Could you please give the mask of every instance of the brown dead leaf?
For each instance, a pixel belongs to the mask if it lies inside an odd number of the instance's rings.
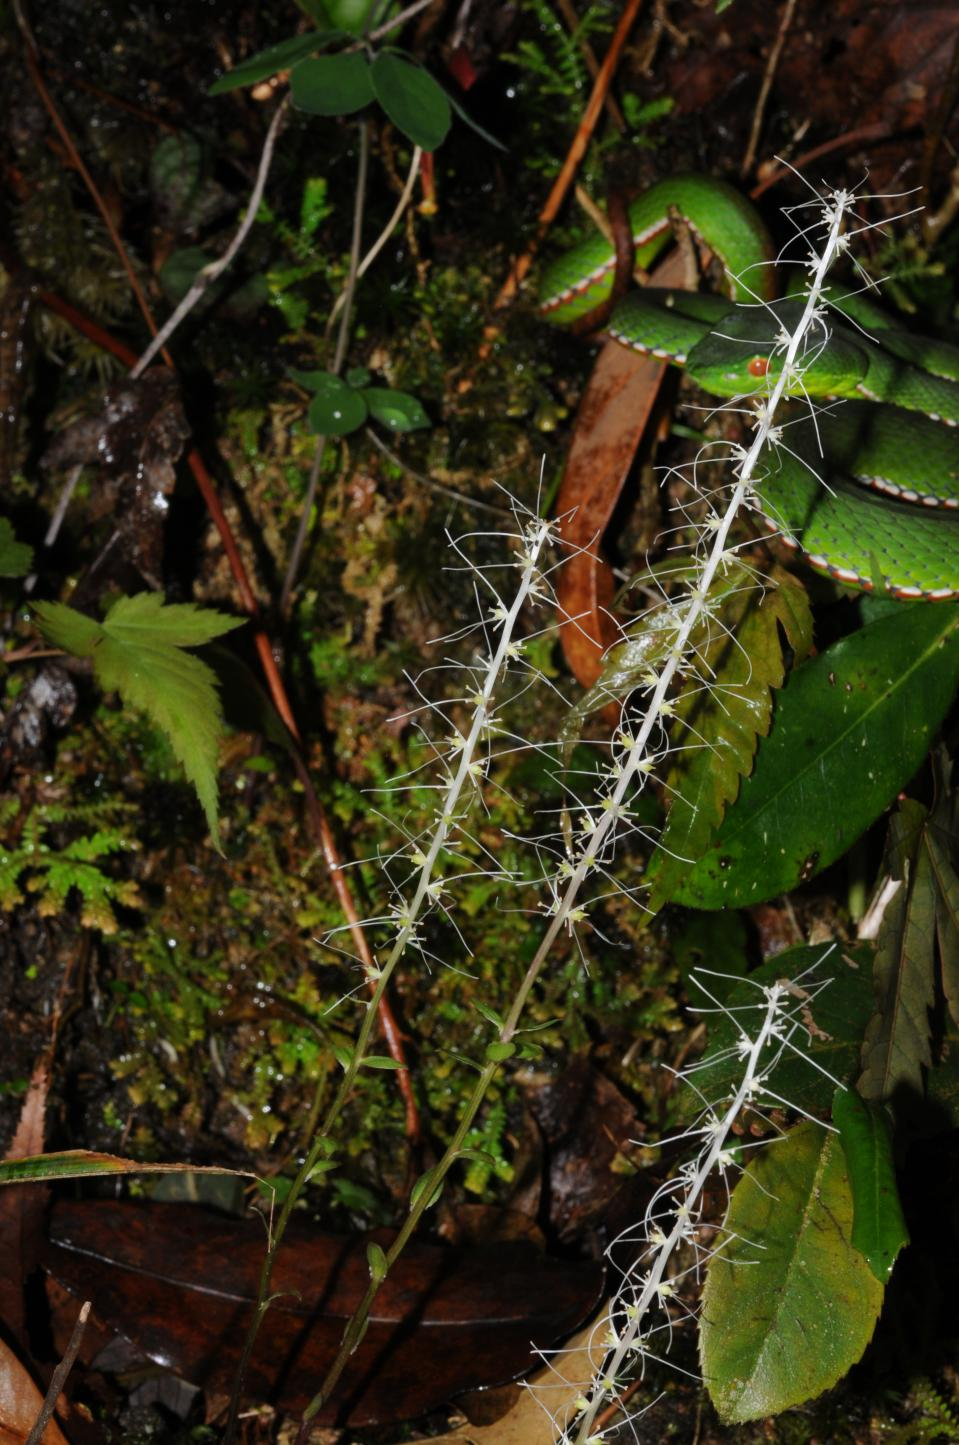
[[[440,1437],[434,1437],[433,1445],[552,1445],[556,1437],[554,1420],[563,1420],[574,1413],[574,1402],[604,1361],[600,1335],[591,1324],[569,1341],[565,1349],[557,1353],[552,1364],[546,1365],[531,1378],[514,1406],[499,1420],[488,1426],[466,1425]]]
[[[44,1398],[20,1361],[0,1338],[0,1445],[23,1445],[36,1421]],[[51,1420],[43,1434],[42,1445],[70,1445],[55,1420]]]

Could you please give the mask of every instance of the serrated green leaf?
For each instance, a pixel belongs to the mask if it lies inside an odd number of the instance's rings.
[[[418,399],[409,393],[378,387],[365,387],[362,392],[368,406],[371,418],[395,432],[401,433],[429,427],[431,422]]]
[[[0,577],[17,577],[27,575],[32,567],[33,559],[33,548],[17,540],[12,525],[6,517],[0,517]]]
[[[318,434],[328,436],[344,436],[356,431],[367,419],[368,411],[367,404],[362,393],[351,388],[341,379],[329,373],[301,373],[300,376],[311,375],[314,395],[308,411],[308,419],[311,429]]]
[[[851,1243],[864,1257],[876,1278],[883,1283],[888,1279],[898,1254],[909,1238],[900,1200],[894,1167],[890,1121],[882,1106],[864,1101],[853,1089],[837,1089],[833,1099],[832,1118],[837,1128],[845,1156],[854,1205]]]
[[[371,1280],[378,1285],[386,1276],[389,1268],[386,1254],[380,1245],[373,1240],[367,1246],[367,1261]]]
[[[927,811],[917,802],[906,798],[891,818],[882,871],[901,886],[887,903],[879,933],[873,972],[875,1008],[864,1035],[862,1050],[863,1071],[857,1087],[864,1098],[879,1101],[891,1098],[898,1087],[924,1092],[923,1068],[931,1065],[930,1014],[935,1002],[935,947],[936,889],[928,851],[922,844]]]
[[[451,125],[451,107],[445,92],[426,71],[390,51],[380,51],[370,68],[370,78],[374,94],[391,121],[407,138],[427,152],[433,152],[445,139]]]
[[[301,110],[324,116],[340,116],[353,114],[372,102],[374,95],[370,66],[364,53],[357,51],[337,54],[304,61],[296,66],[291,76],[291,92],[294,105]]]
[[[952,701],[959,672],[959,609],[900,604],[898,612],[846,637],[795,670],[776,697],[773,726],[759,746],[752,775],[744,780],[736,803],[729,807],[711,847],[682,882],[673,899],[696,908],[744,907],[795,888],[841,856],[876,818],[915,772]]]
[[[243,87],[253,85],[295,65],[319,49],[340,37],[340,33],[334,30],[318,30],[284,40],[257,53],[222,76],[210,86],[207,93],[212,97]]]
[[[737,1424],[775,1414],[817,1396],[836,1383],[860,1358],[872,1335],[885,1292],[852,1242],[853,1201],[843,1151],[835,1135],[812,1123],[804,1123],[759,1152],[735,1187],[725,1221],[723,1246],[709,1260],[701,1314],[700,1348],[703,1376],[712,1400],[724,1422]]]
[[[195,787],[215,845],[219,847],[216,776],[218,747],[222,731],[222,712],[214,673],[201,659],[182,649],[198,646],[242,625],[241,620],[191,604],[167,604],[159,593],[144,593],[117,599],[101,624],[60,603],[36,603],[40,629],[49,641],[80,657],[92,656],[95,675],[101,687],[118,693],[124,703],[140,710],[164,733],[185,773]]]
[[[713,639],[697,648],[696,682],[679,701],[671,742],[678,760],[667,779],[667,790],[672,799],[660,847],[650,864],[651,892],[647,905],[655,912],[672,896],[695,862],[707,851],[726,810],[738,794],[742,778],[751,772],[759,738],[768,734],[772,718],[773,692],[784,683],[783,634],[799,663],[807,656],[812,643],[812,616],[806,591],[786,573],[780,573],[765,591],[743,590],[732,595],[719,616]]]

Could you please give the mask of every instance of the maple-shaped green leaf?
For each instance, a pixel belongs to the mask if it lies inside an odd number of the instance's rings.
[[[931,1065],[930,1030],[935,994],[936,886],[928,850],[923,845],[927,810],[915,800],[905,799],[891,818],[882,871],[892,884],[899,885],[886,905],[878,935],[873,972],[876,1005],[864,1036],[862,1050],[863,1072],[858,1082],[858,1091],[866,1100],[887,1101],[900,1086],[924,1093],[923,1069]]]
[[[61,603],[36,604],[39,627],[48,641],[79,657],[91,657],[98,682],[105,690],[116,691],[124,702],[142,711],[164,733],[197,793],[215,844],[219,848],[216,776],[217,752],[222,730],[222,713],[215,675],[205,662],[183,649],[199,646],[241,625],[241,621],[193,604],[167,604],[159,593],[144,593],[117,599],[101,623]]]
[[[728,597],[709,638],[696,647],[696,679],[676,705],[677,720],[671,740],[677,760],[666,781],[672,800],[659,851],[650,866],[652,885],[648,906],[655,911],[667,901],[695,862],[706,852],[729,804],[737,798],[742,777],[751,773],[759,737],[767,735],[771,726],[774,692],[784,681],[783,634],[798,663],[808,654],[812,640],[812,618],[807,593],[788,573],[780,572],[763,592],[745,585]]]

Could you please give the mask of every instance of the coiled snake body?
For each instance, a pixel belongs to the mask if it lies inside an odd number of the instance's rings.
[[[828,340],[814,338],[790,394],[817,403],[814,418],[806,406],[785,423],[780,446],[768,448],[754,499],[768,526],[803,553],[810,565],[846,584],[906,600],[959,598],[959,348],[897,329],[881,310],[862,299],[832,301]],[[622,344],[681,365],[705,391],[724,398],[763,398],[781,363],[776,342],[799,320],[799,300],[772,301],[775,272],[768,235],[753,208],[726,183],[694,175],[673,177],[654,186],[629,207],[637,266],[648,268],[671,235],[670,213],[679,213],[725,265],[731,297],[644,288],[631,293],[614,308],[606,329]],[[541,289],[540,312],[559,325],[576,321],[609,300],[616,258],[611,244],[598,235],[547,267]]]

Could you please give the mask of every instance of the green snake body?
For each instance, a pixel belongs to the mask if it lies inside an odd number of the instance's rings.
[[[824,404],[812,421],[806,407],[784,426],[781,446],[767,449],[755,496],[764,521],[816,569],[846,584],[906,600],[959,598],[959,430],[959,349],[896,329],[881,310],[861,298],[834,300],[827,342],[811,340],[796,383],[787,387],[787,394]],[[616,305],[607,326],[609,334],[627,346],[682,366],[705,391],[724,398],[764,398],[781,365],[776,339],[796,327],[801,301],[766,302],[772,269],[766,262],[770,248],[758,216],[730,187],[703,178],[679,176],[654,187],[630,209],[634,234],[644,237],[640,264],[645,268],[667,239],[671,209],[687,216],[686,188],[690,188],[691,226],[721,258],[729,274],[741,267],[746,282],[729,286],[735,302],[720,296],[642,288]],[[609,296],[614,266],[610,245],[600,238],[551,266],[544,276],[541,312],[554,321],[576,320]],[[650,240],[657,211],[661,227]]]

